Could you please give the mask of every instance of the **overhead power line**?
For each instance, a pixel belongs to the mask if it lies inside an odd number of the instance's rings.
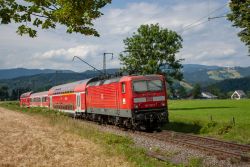
[[[224,18],[222,17],[227,17],[227,14],[230,12],[226,12],[224,13],[223,13],[217,16],[212,17],[208,17],[208,19],[209,21],[213,19]]]
[[[177,32],[179,33],[183,33],[183,32],[193,28],[200,25],[205,23],[210,21],[208,20],[204,20],[206,21],[198,22],[192,26],[190,28],[190,26],[185,29],[182,29],[184,30]]]
[[[224,17],[228,17],[225,15],[219,15],[221,16],[210,17],[206,18],[208,19],[201,22],[198,22],[192,26],[188,27],[189,28],[183,29],[184,30],[177,32],[179,33],[183,33],[183,32],[193,28],[200,25],[208,22],[214,19],[223,18]]]
[[[210,12],[206,15],[198,19],[190,24],[187,25],[182,28],[182,29],[176,32],[180,32],[180,33],[189,29],[192,29],[189,27],[193,27],[192,28],[198,25],[208,22],[210,20],[208,20],[201,22],[204,18],[205,19],[209,18],[210,15],[224,8],[229,3],[225,3],[225,4],[214,10]]]
[[[76,59],[74,58],[78,58],[78,59],[86,64],[92,68],[100,73],[100,74],[105,75],[105,73],[104,73],[98,69],[96,68],[92,65],[87,62],[81,58],[77,56],[74,56],[72,60],[73,61]]]

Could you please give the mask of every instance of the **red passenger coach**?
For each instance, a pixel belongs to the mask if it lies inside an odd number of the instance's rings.
[[[58,110],[73,114],[76,116],[79,115],[83,115],[83,114],[86,110],[86,93],[85,95],[87,83],[88,84],[92,79],[87,79],[85,80],[78,81],[71,83],[65,84],[53,87],[49,90],[50,104],[50,108],[54,109],[58,109]]]
[[[30,107],[49,107],[49,102],[48,91],[43,91],[45,92],[32,93],[30,96]]]
[[[26,107],[30,107],[30,96],[32,92],[25,92],[27,93],[23,93],[20,97],[20,106]]]

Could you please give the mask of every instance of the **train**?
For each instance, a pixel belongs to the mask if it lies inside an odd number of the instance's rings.
[[[116,77],[104,79],[96,78],[91,78],[61,85],[55,86],[47,91],[34,93],[32,92],[26,92],[20,96],[20,106],[25,107],[45,107],[67,113],[76,118],[80,118],[98,122],[104,124],[113,124],[117,126],[138,130],[145,130],[160,129],[164,124],[168,123],[167,90],[167,85],[164,75],[133,75]]]

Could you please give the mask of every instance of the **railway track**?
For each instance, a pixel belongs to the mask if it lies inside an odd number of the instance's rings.
[[[177,145],[182,145],[186,147],[194,149],[199,150],[209,155],[212,155],[217,157],[220,159],[234,158],[235,159],[249,163],[250,161],[250,145],[246,145],[234,143],[232,142],[224,141],[212,138],[199,136],[191,134],[184,133],[164,130],[161,132],[157,132],[151,133],[139,131],[132,131],[127,129],[126,133],[130,135],[136,134],[151,139],[153,139],[168,143],[173,143]],[[154,153],[153,152],[149,152],[148,156],[152,156],[158,159],[165,161],[165,157]],[[121,130],[119,127],[111,125],[104,125],[110,129]],[[93,124],[91,120],[86,122]]]
[[[243,161],[250,162],[250,146],[248,145],[244,145],[220,140],[211,138],[194,135],[170,131],[163,131],[159,133],[154,133],[136,132],[143,136],[166,142],[170,142],[172,143],[179,144],[206,152],[210,155],[216,155],[219,159],[234,158]]]

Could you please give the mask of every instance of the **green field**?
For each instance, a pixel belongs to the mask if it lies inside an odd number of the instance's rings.
[[[169,115],[170,123],[163,128],[166,129],[188,133],[192,133],[215,137],[238,142],[243,143],[250,144],[250,100],[171,100],[168,101],[169,111]]]
[[[170,123],[166,125],[163,129],[171,130],[181,132],[187,133],[191,133],[219,138],[225,139],[230,141],[234,141],[240,143],[250,144],[250,99],[246,100],[172,100],[168,101],[169,111],[169,115]],[[18,104],[12,104],[7,108],[19,109]],[[3,106],[8,105],[8,103],[2,103],[1,106]]]
[[[62,113],[55,110],[49,110],[46,108],[40,108],[36,107],[32,108],[20,108],[18,102],[7,102],[1,103],[0,101],[0,106],[11,110],[28,114],[31,116],[38,117],[42,116],[52,127],[58,128],[65,132],[73,134],[78,136],[92,141],[97,144],[99,144],[104,150],[103,154],[109,155],[110,156],[114,156],[118,155],[125,158],[129,162],[131,162],[132,166],[149,167],[155,167],[153,166],[161,167],[165,167],[184,166],[182,165],[175,165],[168,162],[160,161],[154,158],[150,157],[146,154],[147,150],[136,146],[131,138],[110,133],[99,130],[96,126],[90,124],[86,124],[81,120],[76,120]],[[193,165],[193,160],[197,160],[191,158],[189,167]]]

